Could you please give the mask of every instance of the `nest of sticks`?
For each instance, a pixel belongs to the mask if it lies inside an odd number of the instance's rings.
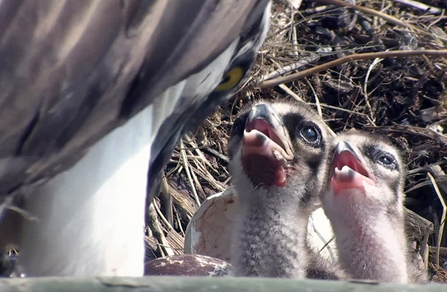
[[[182,254],[185,229],[198,206],[209,196],[225,190],[232,182],[227,168],[228,160],[226,147],[231,127],[235,117],[241,108],[258,100],[302,100],[313,106],[335,133],[353,128],[385,135],[400,149],[407,164],[406,195],[406,207],[418,215],[422,223],[415,222],[413,234],[418,243],[418,249],[426,254],[425,264],[431,273],[431,279],[440,282],[447,281],[447,237],[445,227],[447,192],[447,50],[447,14],[447,3],[439,0],[392,0],[354,1],[326,0],[308,1],[276,0],[272,7],[272,23],[268,37],[259,54],[250,79],[237,94],[204,123],[198,131],[186,135],[176,149],[166,169],[161,193],[151,206],[148,213],[152,223],[147,229],[148,257],[153,258],[174,254]]]

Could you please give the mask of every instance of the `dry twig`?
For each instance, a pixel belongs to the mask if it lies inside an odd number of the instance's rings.
[[[197,205],[200,206],[200,202],[195,187],[191,174],[190,169],[188,164],[188,160],[186,156],[186,152],[184,149],[183,140],[181,140],[180,143],[181,150],[180,150],[182,158],[185,171],[188,178],[189,183],[193,193],[193,196],[195,200]]]
[[[343,64],[346,63],[359,60],[366,60],[378,58],[404,58],[408,57],[426,55],[430,56],[447,57],[447,50],[423,50],[419,51],[407,50],[402,51],[393,51],[381,52],[367,53],[355,54],[343,57],[326,63],[303,71],[286,76],[278,78],[271,80],[265,81],[259,84],[260,88],[266,88],[276,86],[280,84],[287,83],[300,79]]]
[[[441,204],[442,204],[443,210],[440,222],[439,229],[437,233],[437,243],[436,241],[437,246],[436,259],[436,263],[439,267],[439,253],[441,245],[442,238],[444,230],[447,207],[436,182],[433,176],[428,172],[427,174],[431,181],[434,189],[438,197]]]
[[[364,13],[379,17],[383,19],[392,24],[404,27],[410,29],[415,32],[425,35],[431,36],[433,32],[428,32],[420,29],[405,22],[392,16],[386,14],[379,11],[358,5],[354,5],[349,3],[338,0],[313,0],[319,3],[336,5],[337,6],[355,9]],[[437,35],[435,36],[443,41],[447,41],[447,38]]]

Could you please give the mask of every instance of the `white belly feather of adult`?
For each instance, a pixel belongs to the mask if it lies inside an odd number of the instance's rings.
[[[219,83],[233,54],[237,44],[237,39],[208,66],[196,74],[170,88],[150,105],[135,116],[122,126],[114,130],[93,146],[85,156],[72,168],[58,175],[44,184],[31,190],[27,195],[25,210],[37,220],[25,220],[22,233],[19,264],[27,276],[142,276],[144,269],[144,243],[143,239],[148,167],[151,145],[163,120],[175,111],[173,104],[181,103],[181,99],[186,96],[193,99],[210,91]]]

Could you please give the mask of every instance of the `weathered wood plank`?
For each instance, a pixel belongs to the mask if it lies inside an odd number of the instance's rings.
[[[396,291],[424,291],[428,292],[435,291],[445,291],[447,285],[436,283],[421,285],[408,285],[388,283],[364,282],[344,282],[338,281],[304,280],[278,279],[256,278],[221,278],[199,277],[160,277],[125,278],[20,278],[0,280],[2,291],[30,291],[43,292],[64,291],[119,292],[130,291],[135,292],[152,291],[184,291],[188,292],[205,291],[222,292],[235,291],[246,292],[251,291],[262,292],[266,291],[283,292],[291,291],[295,292],[304,291],[308,292],[329,291],[373,292]]]

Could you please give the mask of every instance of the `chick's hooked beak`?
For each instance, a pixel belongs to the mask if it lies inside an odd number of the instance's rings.
[[[268,187],[272,185],[283,187],[286,185],[286,168],[289,161],[293,160],[294,156],[290,140],[283,124],[278,115],[272,106],[267,104],[258,104],[252,108],[247,118],[242,138],[242,161],[244,170],[254,184]]]
[[[345,189],[357,189],[364,190],[364,185],[367,184],[373,185],[377,182],[374,176],[365,164],[357,148],[346,141],[342,141],[337,144],[334,153],[331,167],[330,184],[335,194],[336,194]]]

